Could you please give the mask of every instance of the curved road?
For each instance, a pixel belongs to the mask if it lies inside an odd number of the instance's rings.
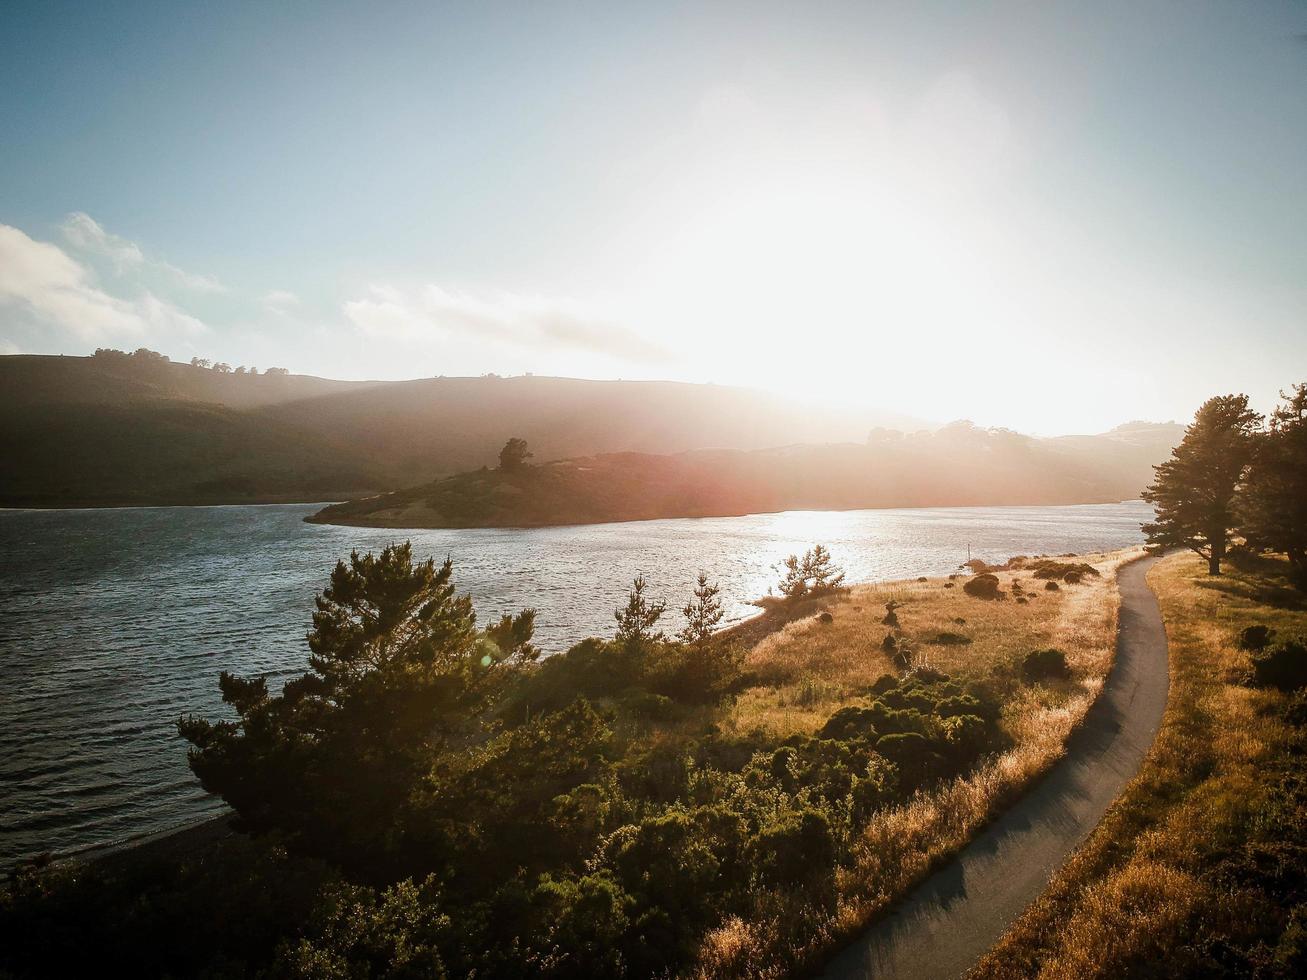
[[[1051,876],[1092,831],[1115,798],[1137,772],[1160,727],[1169,688],[1166,636],[1157,602],[1144,577],[1157,559],[1144,557],[1119,571],[1121,605],[1115,664],[1100,695],[1068,743],[1066,755],[1027,794],[944,867],[923,882],[891,915],[868,930],[829,964],[825,977],[927,980],[961,977],[1001,936],[1008,926],[1045,888]]]

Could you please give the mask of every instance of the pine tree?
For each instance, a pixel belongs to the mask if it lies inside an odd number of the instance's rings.
[[[687,643],[702,647],[712,635],[725,614],[719,597],[720,587],[715,583],[709,584],[706,573],[701,570],[698,574],[696,587],[693,594],[694,598],[683,607],[682,613],[686,620],[686,626],[679,633],[680,638]]]
[[[801,556],[791,555],[782,561],[782,578],[778,587],[783,596],[794,601],[807,597],[813,597],[832,592],[841,587],[845,578],[845,572],[834,563],[830,552],[822,544],[818,544]]]
[[[1156,550],[1172,547],[1187,547],[1209,561],[1209,574],[1218,575],[1236,519],[1234,507],[1236,493],[1249,461],[1254,436],[1263,418],[1248,408],[1247,395],[1214,396],[1202,405],[1169,459],[1154,467],[1156,475],[1152,484],[1141,496],[1156,509],[1156,520],[1141,526],[1151,547]]]
[[[280,695],[269,695],[266,678],[243,679],[224,672],[219,679],[223,700],[236,711],[239,720],[212,722],[191,716],[179,720],[179,733],[190,742],[189,764],[208,791],[221,795],[236,812],[243,829],[255,832],[279,830],[299,849],[343,862],[357,862],[384,848],[396,816],[450,738],[465,739],[495,703],[518,661],[532,657],[533,611],[502,620],[486,632],[478,631],[470,599],[454,594],[452,563],[414,562],[408,542],[337,563],[327,589],[317,596],[312,630],[308,635],[310,671],[286,683]]]
[[[627,652],[642,652],[648,645],[664,640],[664,634],[653,627],[666,609],[666,603],[662,601],[650,601],[645,595],[647,584],[642,575],[637,575],[625,606],[614,610],[617,627],[615,639]]]
[[[1291,578],[1300,589],[1307,590],[1307,384],[1298,384],[1288,393],[1280,393],[1285,402],[1272,413],[1268,431],[1257,437],[1244,488],[1238,500],[1239,529],[1252,547],[1285,553],[1289,561]]]
[[[507,471],[520,469],[526,465],[526,460],[533,457],[533,453],[528,450],[528,443],[523,439],[515,437],[509,439],[499,453],[500,469]]]

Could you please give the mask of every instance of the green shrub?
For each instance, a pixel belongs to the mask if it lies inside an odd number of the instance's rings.
[[[624,973],[623,940],[630,926],[630,914],[635,901],[610,874],[600,873],[577,877],[542,875],[531,893],[531,928],[525,931],[541,974],[583,978],[607,978]]]
[[[1253,678],[1256,685],[1274,687],[1285,691],[1298,689],[1307,686],[1307,638],[1301,637],[1284,638],[1252,655]]]
[[[876,743],[876,751],[894,764],[899,773],[902,789],[909,793],[919,788],[942,768],[940,755],[935,750],[930,739],[914,730],[883,735]]]
[[[1067,574],[1078,573],[1077,581],[1084,577],[1100,577],[1100,572],[1090,564],[1081,562],[1064,562],[1048,559],[1043,559],[1029,563],[1027,567],[1031,570],[1036,579],[1066,579]]]
[[[1055,581],[1047,581],[1044,587],[1046,591],[1055,592],[1060,590],[1059,584]]]
[[[986,600],[995,600],[1001,598],[1004,594],[999,587],[999,579],[991,573],[982,573],[965,582],[962,588],[967,595]]]
[[[1275,632],[1273,628],[1260,624],[1246,626],[1240,633],[1237,641],[1239,649],[1247,651],[1260,651],[1266,648],[1274,636]]]
[[[1030,682],[1049,679],[1064,679],[1071,676],[1064,651],[1054,649],[1046,649],[1032,652],[1026,655],[1022,662],[1022,674]]]
[[[764,825],[749,842],[749,856],[760,877],[769,884],[785,886],[806,883],[831,874],[835,858],[835,838],[826,814],[814,808],[806,808],[796,811],[785,811]]]

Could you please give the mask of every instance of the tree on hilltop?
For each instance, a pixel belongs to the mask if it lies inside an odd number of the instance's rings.
[[[526,465],[526,460],[533,457],[533,453],[529,451],[526,440],[514,437],[509,439],[499,453],[500,469],[507,471],[520,469]]]
[[[1154,467],[1156,475],[1152,484],[1140,496],[1156,508],[1157,520],[1141,525],[1152,550],[1183,546],[1208,560],[1210,575],[1220,575],[1220,564],[1228,548],[1231,530],[1236,526],[1235,496],[1247,468],[1253,445],[1253,436],[1262,423],[1262,416],[1248,408],[1248,395],[1228,395],[1210,398],[1199,409],[1179,445],[1174,448],[1170,458]]]

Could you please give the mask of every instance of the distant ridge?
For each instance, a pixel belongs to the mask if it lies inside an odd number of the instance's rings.
[[[907,417],[817,412],[764,392],[720,386],[651,381],[595,381],[542,377],[435,378],[401,382],[345,382],[298,375],[236,375],[150,357],[115,355],[80,357],[0,355],[0,506],[69,506],[234,503],[341,499],[420,483],[494,462],[499,448],[510,435],[527,438],[540,460],[621,451],[670,453],[709,448],[757,449],[780,444],[862,439],[876,425],[918,426]]]

